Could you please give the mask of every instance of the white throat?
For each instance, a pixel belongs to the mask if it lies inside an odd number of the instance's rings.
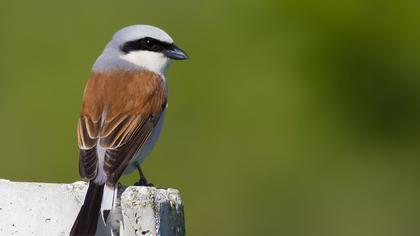
[[[120,58],[124,60],[134,64],[147,70],[163,75],[167,67],[169,62],[169,58],[168,58],[161,53],[149,51],[133,51],[129,53],[124,55],[120,55]]]

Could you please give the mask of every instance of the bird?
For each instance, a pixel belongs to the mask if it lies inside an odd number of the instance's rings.
[[[115,33],[93,65],[89,79],[84,89],[82,106],[77,126],[77,134],[79,150],[79,175],[88,180],[88,187],[83,204],[70,231],[69,236],[90,236],[96,233],[98,220],[102,220],[105,224],[110,212],[115,206],[115,202],[119,178],[123,175],[139,170],[140,178],[136,185],[149,185],[141,169],[140,165],[151,151],[159,137],[162,127],[167,106],[167,86],[166,79],[164,74],[171,60],[184,60],[189,58],[186,52],[176,46],[172,38],[162,29],[149,25],[132,25],[121,29]]]

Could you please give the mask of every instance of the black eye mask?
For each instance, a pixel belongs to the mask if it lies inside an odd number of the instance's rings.
[[[165,50],[171,50],[175,48],[175,45],[170,43],[163,42],[159,40],[153,38],[147,37],[136,40],[127,42],[120,47],[120,50],[126,54],[127,54],[132,51],[137,51],[142,50],[146,51],[161,52]]]

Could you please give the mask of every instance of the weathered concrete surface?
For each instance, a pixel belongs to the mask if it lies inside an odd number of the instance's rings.
[[[172,189],[159,189],[148,187],[128,187],[123,193],[121,197],[121,202],[124,225],[124,235],[171,235],[181,236],[185,235],[184,221],[183,208],[178,190]]]
[[[86,182],[76,182],[72,184],[60,184],[13,182],[6,180],[0,180],[0,235],[20,235],[24,236],[35,235],[67,235],[82,204],[87,186]],[[113,227],[115,235],[127,236],[136,235],[142,235],[181,236],[185,235],[183,208],[178,189],[159,189],[152,187],[132,187],[121,187],[118,196],[117,208],[110,214],[108,227]],[[104,226],[98,225],[98,235],[108,235]]]

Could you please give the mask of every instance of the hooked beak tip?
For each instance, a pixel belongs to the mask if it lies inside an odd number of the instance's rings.
[[[178,60],[184,60],[189,59],[189,57],[187,53],[181,49],[175,46],[174,48],[164,51],[164,55],[171,59]]]

